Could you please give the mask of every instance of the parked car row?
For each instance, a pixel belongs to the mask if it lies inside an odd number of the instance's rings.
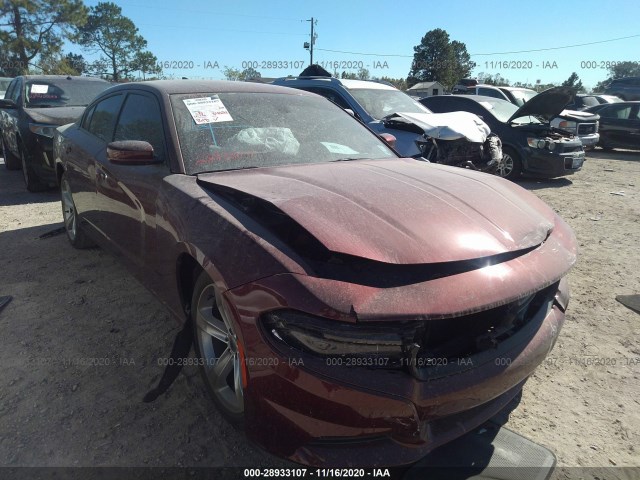
[[[0,99],[0,140],[6,168],[10,170],[22,169],[27,189],[33,192],[43,190],[55,185],[55,168],[52,151],[54,131],[56,127],[76,120],[81,114],[88,103],[98,94],[110,86],[109,82],[98,78],[42,75],[44,76],[19,76],[13,79],[8,86],[4,99]]]
[[[374,92],[358,91],[358,85],[344,87],[366,110],[348,102],[342,109],[318,95],[297,89],[253,83],[178,80],[121,84],[98,94],[76,122],[55,130],[54,154],[67,238],[78,249],[95,244],[115,253],[146,287],[156,294],[183,327],[178,345],[194,343],[202,376],[218,409],[232,422],[243,425],[248,437],[273,453],[307,465],[337,467],[406,465],[486,421],[508,406],[557,341],[569,299],[566,274],[576,260],[576,239],[567,224],[535,195],[495,175],[401,157],[368,125],[415,107],[406,120],[430,114],[387,89],[377,89],[389,98],[377,111]],[[536,116],[552,117],[552,111],[534,109],[533,101],[520,109],[507,102],[486,97],[448,97],[474,103],[487,121],[491,116],[528,139],[544,159],[565,155],[555,171],[563,173],[579,167],[583,148],[575,137],[557,134]]]
[[[556,117],[573,96],[573,91],[565,87],[558,87],[533,97],[519,108],[512,103],[502,99],[478,95],[453,95],[428,97],[421,99],[422,103],[434,112],[443,112],[466,111],[480,116],[501,139],[503,146],[503,159],[500,175],[510,179],[515,179],[523,173],[551,177],[571,174],[582,168],[585,156],[581,141],[569,133],[552,127],[550,121]]]

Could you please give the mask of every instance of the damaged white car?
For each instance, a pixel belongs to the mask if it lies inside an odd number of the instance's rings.
[[[276,79],[273,84],[300,89],[319,94],[351,112],[377,134],[389,134],[395,136],[392,146],[404,157],[423,158],[432,162],[456,166],[493,173],[497,170],[502,160],[501,140],[491,132],[486,123],[476,115],[465,112],[455,112],[443,114],[435,114],[409,96],[390,85],[375,82],[345,79],[323,76],[301,76]],[[387,141],[389,136],[383,136]]]

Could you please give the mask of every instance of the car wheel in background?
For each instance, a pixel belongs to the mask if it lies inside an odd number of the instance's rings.
[[[512,147],[503,147],[503,159],[496,173],[498,176],[512,180],[518,178],[522,171],[522,163],[520,157]]]
[[[194,330],[194,340],[196,353],[199,358],[199,369],[210,393],[219,410],[231,423],[240,424],[244,421],[244,350],[236,332],[231,315],[226,309],[223,303],[222,296],[206,272],[202,272],[196,280],[191,303],[191,319]]]
[[[63,174],[60,183],[60,188],[62,208],[65,229],[70,243],[74,247],[80,249],[88,248],[95,245],[86,235],[79,226],[80,221],[75,206],[72,196],[71,189],[65,174]]]
[[[27,159],[24,147],[23,146],[19,149],[24,181],[27,189],[27,190],[31,192],[38,192],[46,190],[48,188],[46,184],[41,183],[34,171],[33,168],[28,165]]]
[[[21,167],[21,159],[12,154],[6,146],[4,141],[2,141],[2,153],[4,160],[6,169],[11,170],[19,170]]]

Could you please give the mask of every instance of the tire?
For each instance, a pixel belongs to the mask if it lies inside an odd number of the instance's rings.
[[[24,146],[20,146],[22,147],[19,149],[24,181],[26,187],[29,192],[38,192],[43,191],[48,189],[47,185],[42,183],[35,173],[32,167],[31,168],[28,164]]]
[[[95,246],[94,242],[84,233],[80,226],[80,220],[77,214],[70,187],[65,173],[63,174],[60,181],[60,187],[62,210],[65,229],[69,242],[74,248],[81,249],[89,248]]]
[[[190,318],[194,332],[194,343],[196,353],[199,359],[199,368],[203,379],[217,407],[230,423],[240,426],[244,421],[243,351],[244,350],[236,334],[236,327],[232,318],[219,307],[222,301],[221,295],[206,272],[202,272],[196,280],[191,302]]]
[[[496,172],[496,175],[511,180],[517,179],[522,174],[522,162],[518,153],[512,147],[503,147],[503,158],[501,163]]]
[[[5,168],[8,170],[17,170],[21,169],[21,159],[12,154],[7,147],[3,139],[2,142],[2,152],[5,164]]]

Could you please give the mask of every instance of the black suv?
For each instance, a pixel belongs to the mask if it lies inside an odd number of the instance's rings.
[[[613,80],[606,89],[604,93],[608,95],[614,95],[625,101],[631,101],[640,100],[640,77],[626,77]]]
[[[86,106],[97,94],[111,86],[109,82],[96,78],[73,76],[38,75],[36,76],[19,76],[13,79],[7,88],[5,98],[0,101],[0,124],[2,149],[6,168],[12,170],[22,169],[26,186],[29,191],[40,191],[56,184],[56,177],[52,152],[54,131],[58,126],[73,122],[82,114]]]

